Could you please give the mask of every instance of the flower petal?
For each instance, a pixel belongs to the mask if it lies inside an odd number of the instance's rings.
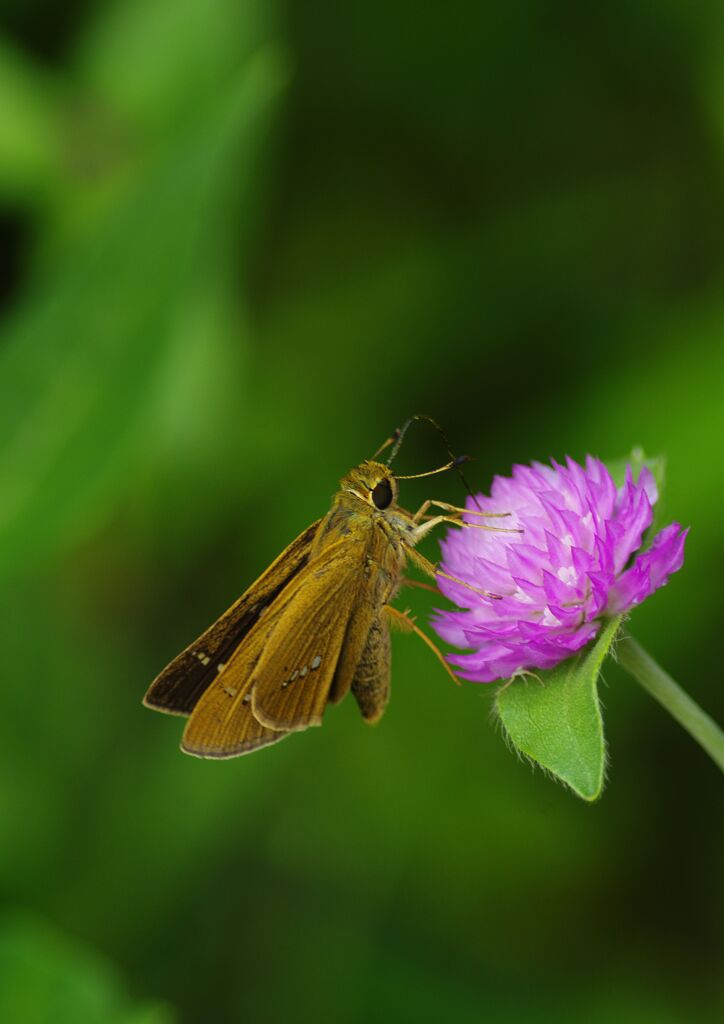
[[[680,569],[683,563],[685,540],[689,530],[683,530],[679,523],[672,523],[657,534],[650,548],[638,556],[631,568],[622,574],[610,590],[607,610],[608,614],[618,614],[640,603],[657,589],[665,585],[672,574]]]

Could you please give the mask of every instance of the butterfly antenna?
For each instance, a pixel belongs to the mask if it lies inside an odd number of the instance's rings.
[[[412,479],[445,471],[455,467],[468,494],[473,500],[477,508],[482,511],[476,497],[460,467],[466,462],[470,461],[470,456],[455,456],[445,433],[436,420],[426,414],[415,414],[406,421],[401,428],[396,429],[391,437],[383,447],[383,449],[391,443],[393,447],[386,464],[390,466],[401,446],[407,431],[413,422],[423,420],[431,424],[436,430],[442,439],[451,461],[444,466],[432,471],[410,477],[398,477],[398,479]]]

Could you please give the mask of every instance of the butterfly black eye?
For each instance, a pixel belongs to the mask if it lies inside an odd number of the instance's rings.
[[[389,479],[383,479],[377,484],[371,492],[372,500],[377,509],[382,510],[386,509],[392,503],[392,488]]]

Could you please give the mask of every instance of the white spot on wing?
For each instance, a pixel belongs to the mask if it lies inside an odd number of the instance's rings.
[[[315,656],[311,663],[310,668],[312,670],[316,670],[320,666],[321,662],[321,656],[317,655],[319,656]]]

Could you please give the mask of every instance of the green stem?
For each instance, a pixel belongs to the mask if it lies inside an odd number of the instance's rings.
[[[699,707],[675,681],[654,660],[632,637],[624,637],[619,642],[616,649],[618,661],[676,720],[699,744],[724,772],[724,733],[714,720]]]

